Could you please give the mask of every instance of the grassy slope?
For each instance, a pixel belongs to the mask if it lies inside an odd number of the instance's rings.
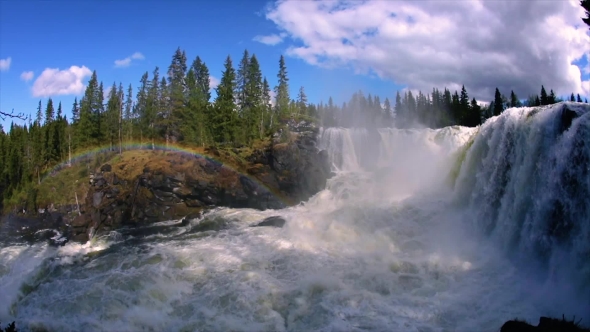
[[[76,194],[80,204],[83,204],[89,188],[89,175],[99,170],[101,165],[110,164],[113,172],[122,180],[133,181],[141,174],[146,166],[153,171],[161,171],[165,174],[184,172],[195,172],[194,163],[187,162],[190,158],[190,154],[180,152],[143,150],[127,150],[120,155],[112,152],[95,155],[51,174],[47,174],[43,177],[40,186],[35,182],[28,187],[14,193],[9,199],[5,200],[4,213],[12,211],[17,207],[25,206],[28,199],[32,197],[31,191],[37,190],[36,198],[37,208],[44,208],[53,203],[56,206],[71,204],[76,204]],[[210,155],[201,147],[189,149],[193,152],[210,157],[239,172],[246,174],[248,167],[253,166],[245,160],[253,151],[267,147],[271,143],[268,139],[255,142],[252,146],[238,149],[224,148],[219,148],[215,156]],[[198,176],[205,176],[202,172]]]

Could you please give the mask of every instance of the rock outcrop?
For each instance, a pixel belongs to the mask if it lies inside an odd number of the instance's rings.
[[[330,172],[327,154],[316,147],[317,129],[303,124],[291,124],[292,132],[277,135],[265,144],[256,148],[229,149],[208,148],[203,155],[183,152],[142,150],[129,153],[99,166],[85,181],[89,181],[89,188],[85,197],[80,197],[80,207],[57,207],[54,212],[48,211],[35,217],[33,224],[48,225],[47,221],[69,240],[84,242],[94,235],[108,232],[121,226],[142,224],[198,216],[203,210],[220,206],[236,208],[277,209],[302,202],[324,188]],[[280,222],[272,225],[280,227]],[[228,164],[223,161],[233,160]]]

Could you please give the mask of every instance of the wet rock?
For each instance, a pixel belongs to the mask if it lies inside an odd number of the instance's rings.
[[[107,181],[101,176],[96,176],[93,181],[94,186],[98,188],[101,188],[107,185]]]
[[[279,216],[273,216],[265,219],[261,222],[257,224],[252,226],[253,227],[259,227],[266,226],[282,228],[286,222],[286,221],[283,217]]]
[[[88,222],[88,221],[85,216],[86,215],[80,215],[76,217],[75,217],[70,224],[73,227],[82,227],[87,226]]]
[[[92,203],[95,208],[98,208],[100,205],[104,196],[104,192],[100,191],[99,192],[95,192],[92,197]]]

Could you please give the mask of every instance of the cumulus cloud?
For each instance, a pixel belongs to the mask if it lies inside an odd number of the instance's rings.
[[[581,20],[584,14],[578,0],[556,1],[445,1],[435,0],[413,1],[358,1],[324,0],[320,1],[280,1],[266,11],[266,18],[270,20],[294,42],[287,47],[286,54],[301,59],[310,64],[325,67],[347,66],[359,73],[372,73],[413,90],[429,91],[434,87],[458,90],[465,85],[471,97],[481,100],[490,100],[496,87],[507,96],[512,89],[523,99],[530,94],[539,93],[541,84],[561,95],[588,91],[587,82],[582,82],[580,68],[573,64],[587,52],[590,41],[586,26]]]
[[[9,57],[5,59],[0,59],[0,71],[5,71],[9,70],[11,63],[11,57]]]
[[[214,89],[219,85],[220,81],[219,79],[215,77],[210,75],[209,77],[210,89]]]
[[[20,76],[21,80],[27,82],[33,79],[34,75],[33,71],[24,71],[26,72],[22,72]]]
[[[58,68],[46,68],[35,81],[32,88],[32,93],[34,97],[46,97],[60,95],[65,95],[78,94],[82,93],[85,87],[83,80],[93,73],[86,67],[71,66],[70,68],[62,70]]]
[[[258,35],[253,38],[253,40],[267,45],[276,45],[282,42],[285,37],[287,37],[287,33],[282,33],[280,34],[273,34],[265,36],[261,35]]]
[[[119,60],[115,60],[114,63],[115,67],[120,68],[128,67],[134,59],[135,60],[141,60],[145,59],[144,55],[143,54],[139,52],[135,52],[134,54],[123,59]]]

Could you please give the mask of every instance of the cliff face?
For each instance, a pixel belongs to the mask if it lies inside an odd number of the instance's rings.
[[[46,212],[37,218],[43,219],[38,224],[46,226],[48,221],[61,230],[68,240],[83,242],[94,234],[104,233],[122,226],[194,217],[206,209],[219,206],[240,208],[269,209],[278,209],[301,202],[324,188],[330,173],[327,154],[315,147],[316,130],[307,128],[290,134],[289,138],[281,140],[277,137],[263,145],[253,149],[207,149],[205,156],[183,152],[142,150],[126,152],[102,165],[83,181],[89,181],[90,185],[85,199],[80,202],[80,211],[74,206],[56,206],[52,213]],[[232,159],[232,164],[223,162]]]

